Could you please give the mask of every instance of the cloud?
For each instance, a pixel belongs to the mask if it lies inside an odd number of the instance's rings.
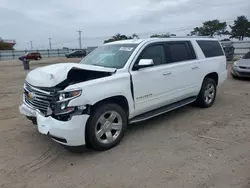
[[[65,46],[74,47],[78,47],[78,35],[77,30],[82,30],[83,42],[84,46],[95,45],[101,44],[107,37],[119,32],[127,34],[137,33],[142,37],[148,37],[151,33],[167,32],[169,31],[178,34],[183,35],[187,33],[195,26],[202,24],[205,20],[218,19],[225,21],[233,21],[237,16],[246,15],[249,19],[250,15],[249,9],[250,5],[249,0],[208,0],[137,0],[135,1],[131,0],[121,1],[107,0],[103,1],[99,0],[94,0],[90,1],[84,0],[77,0],[73,1],[63,0],[45,0],[41,1],[27,0],[1,0],[0,9],[0,21],[1,37],[6,38],[12,38],[17,40],[16,48],[29,48],[29,41],[32,40],[35,48],[48,48],[48,38],[52,37],[52,46],[56,48]]]

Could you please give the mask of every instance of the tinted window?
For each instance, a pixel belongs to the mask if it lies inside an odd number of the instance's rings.
[[[244,59],[250,59],[250,52],[249,52],[245,54],[243,58]]]
[[[163,45],[154,45],[149,47],[143,52],[142,53],[140,57],[140,59],[153,59],[154,65],[159,65],[164,64],[164,49]]]
[[[209,58],[210,57],[223,56],[224,54],[220,45],[218,41],[206,41],[198,40],[197,42],[203,52],[205,56],[205,57]]]
[[[170,57],[170,62],[174,62],[185,61],[193,59],[197,59],[196,58],[194,51],[190,42],[169,42],[168,44],[169,48],[169,52],[171,59]]]

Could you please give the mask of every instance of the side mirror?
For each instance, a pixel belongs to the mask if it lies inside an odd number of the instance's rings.
[[[152,59],[141,59],[138,64],[138,65],[135,66],[135,69],[138,70],[142,68],[149,67],[154,65],[154,63]]]

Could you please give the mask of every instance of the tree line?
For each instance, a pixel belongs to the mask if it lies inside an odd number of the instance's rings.
[[[235,21],[234,19],[233,25],[229,25],[230,31],[228,30],[228,26],[226,22],[221,22],[220,20],[216,19],[203,22],[202,26],[193,28],[193,30],[186,36],[208,36],[212,37],[217,36],[227,35],[231,38],[235,38],[239,40],[244,40],[244,38],[249,37],[250,37],[250,22],[247,18],[246,16],[238,16]],[[104,41],[104,43],[113,42],[113,41],[131,39],[135,38],[139,38],[139,34],[133,34],[132,36],[128,36],[118,33],[110,38],[110,39]],[[177,35],[172,33],[168,32],[164,34],[154,34],[149,37],[153,38],[155,37],[160,38],[164,38],[173,36]]]
[[[13,45],[9,44],[5,42],[0,41],[0,50],[13,50]]]

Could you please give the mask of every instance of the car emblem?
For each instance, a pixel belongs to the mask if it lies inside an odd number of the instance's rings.
[[[31,92],[28,93],[28,98],[31,100],[35,100],[36,96],[35,93]]]

